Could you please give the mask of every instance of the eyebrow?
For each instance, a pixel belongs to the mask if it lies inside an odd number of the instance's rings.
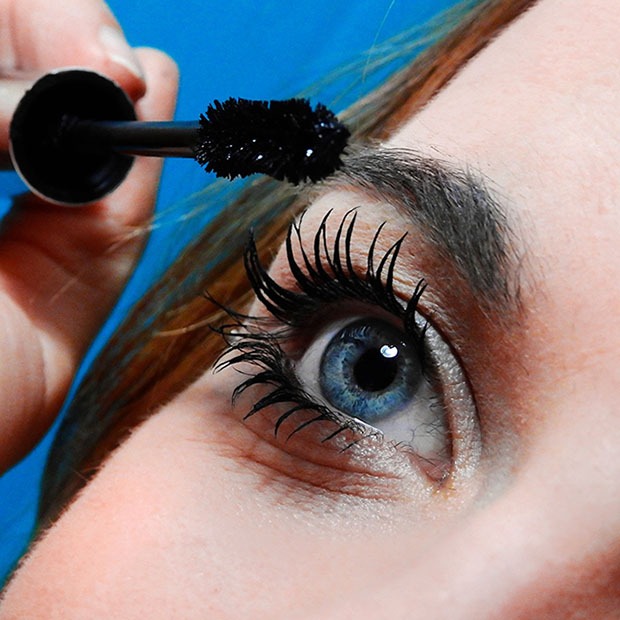
[[[516,236],[509,220],[506,210],[487,188],[482,178],[467,170],[463,170],[409,150],[380,147],[359,151],[347,157],[339,177],[393,205],[424,232],[427,240],[438,252],[442,260],[449,260],[485,306],[495,309],[499,306],[505,309],[519,309],[519,267],[522,261],[517,251]]]

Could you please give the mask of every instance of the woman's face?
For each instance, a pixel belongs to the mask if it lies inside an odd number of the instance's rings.
[[[241,360],[203,378],[146,422],[110,457],[94,480],[35,547],[8,589],[0,617],[125,618],[387,618],[398,617],[521,618],[614,617],[620,607],[620,328],[620,172],[620,36],[620,4],[611,1],[542,0],[477,56],[422,112],[404,124],[382,148],[415,149],[395,160],[379,150],[362,169],[325,194],[309,209],[292,241],[292,261],[282,249],[269,271],[278,284],[294,292],[301,288],[290,263],[304,265],[299,245],[322,265],[341,261],[335,277],[318,274],[292,303],[280,300],[276,309],[293,325],[278,346],[257,336],[258,322],[242,342],[244,355],[261,350],[262,369]],[[272,384],[248,385],[231,406],[233,389],[262,370],[272,372]],[[292,411],[301,390],[341,414],[337,417],[318,406]],[[243,416],[263,397],[282,393],[285,403],[266,403],[245,421]],[[347,412],[384,431],[383,440],[367,426],[347,427]],[[260,289],[273,301],[275,287],[258,273]],[[295,384],[281,358],[291,359],[301,386]],[[427,288],[403,310],[422,279]],[[373,259],[374,287],[366,279],[369,257]],[[265,317],[265,307],[256,301],[251,313]],[[389,248],[407,231],[398,251]]]

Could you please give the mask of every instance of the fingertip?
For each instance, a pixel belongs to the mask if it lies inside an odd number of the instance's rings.
[[[145,72],[146,80],[146,93],[137,106],[139,116],[146,120],[168,120],[174,115],[179,83],[179,67],[171,57],[161,50],[152,48],[140,48],[136,50],[136,54]]]
[[[157,192],[163,160],[158,158],[138,157],[129,175],[116,192],[106,199],[105,207],[117,220],[127,226],[142,226],[151,215]],[[166,54],[160,50],[149,48],[136,49],[136,53],[145,72],[146,82],[146,93],[136,106],[138,117],[142,120],[154,121],[172,119],[175,110],[179,79],[179,71],[175,62]]]
[[[130,47],[119,27],[110,23],[100,25],[97,42],[103,52],[102,65],[102,72],[116,81],[127,94],[132,101],[136,102],[144,96],[147,88],[145,71],[136,52]]]

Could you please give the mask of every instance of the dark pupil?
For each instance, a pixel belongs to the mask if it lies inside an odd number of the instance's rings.
[[[363,353],[356,362],[353,371],[357,383],[361,389],[372,392],[386,389],[392,383],[396,376],[398,369],[398,356],[388,358],[383,355],[381,349],[373,348]]]

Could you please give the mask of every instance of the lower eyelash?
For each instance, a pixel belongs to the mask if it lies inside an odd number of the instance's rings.
[[[426,326],[421,327],[416,319],[418,304],[426,286],[424,280],[419,281],[409,301],[405,304],[396,296],[393,286],[396,261],[405,236],[400,237],[377,261],[377,243],[385,224],[379,226],[369,247],[365,274],[359,275],[352,263],[351,243],[357,214],[355,208],[344,215],[338,227],[332,249],[328,247],[326,230],[331,211],[323,219],[314,237],[311,255],[306,251],[301,240],[301,221],[291,224],[286,239],[286,252],[290,271],[300,292],[287,289],[271,278],[260,260],[254,239],[251,234],[244,256],[245,267],[254,293],[271,315],[272,319],[246,316],[226,309],[234,323],[216,328],[229,345],[214,366],[216,372],[232,367],[248,376],[233,390],[233,402],[248,389],[259,384],[273,388],[254,403],[243,419],[248,419],[270,406],[290,404],[273,423],[276,437],[283,424],[299,412],[316,412],[316,416],[299,424],[289,434],[287,439],[315,422],[328,421],[336,424],[336,429],[322,440],[328,441],[346,430],[352,430],[359,438],[345,448],[368,436],[382,436],[381,432],[347,415],[340,413],[317,401],[304,390],[286,353],[281,346],[284,342],[294,340],[304,327],[314,322],[325,306],[348,300],[382,308],[402,321],[405,334],[423,353]],[[239,366],[247,365],[255,367],[255,372],[242,371]],[[301,259],[300,265],[294,251],[294,241]],[[279,322],[279,327],[273,330],[273,317]]]
[[[277,336],[263,332],[255,332],[251,334],[246,332],[239,341],[229,346],[215,366],[216,373],[229,367],[249,364],[257,368],[256,372],[250,374],[234,389],[232,397],[233,403],[246,390],[257,385],[270,385],[273,389],[256,401],[244,416],[244,420],[269,407],[288,403],[292,405],[280,413],[274,424],[274,436],[277,437],[283,423],[299,411],[314,411],[317,415],[297,426],[287,435],[287,440],[303,429],[316,422],[329,421],[337,424],[337,428],[322,440],[327,441],[346,430],[352,430],[358,434],[364,433],[366,427],[353,419],[338,413],[325,405],[316,402],[301,386],[296,376],[289,359],[281,348]]]

